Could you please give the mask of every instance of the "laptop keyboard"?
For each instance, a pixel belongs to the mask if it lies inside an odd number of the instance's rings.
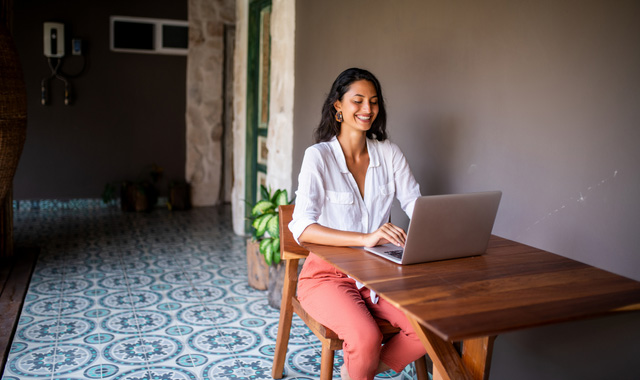
[[[394,250],[386,251],[383,253],[388,254],[392,256],[397,258],[401,258],[403,253],[403,250],[401,249],[396,249],[398,250]]]

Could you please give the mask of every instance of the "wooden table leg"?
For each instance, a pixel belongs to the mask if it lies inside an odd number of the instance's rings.
[[[458,353],[452,343],[445,341],[415,320],[412,316],[407,315],[413,327],[427,351],[427,353],[433,362],[433,380],[484,380],[488,379],[491,356],[494,341],[496,337],[489,337],[466,340],[463,343],[463,353],[462,358]]]
[[[489,337],[485,337],[467,340],[463,341],[462,350],[462,360],[464,364],[470,371],[474,379],[481,380],[488,380],[492,355],[493,346],[496,336],[491,336]]]

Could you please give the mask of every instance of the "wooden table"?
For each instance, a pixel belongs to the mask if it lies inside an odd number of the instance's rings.
[[[307,244],[305,248],[365,285],[406,313],[434,363],[434,379],[488,379],[494,339],[499,334],[543,325],[604,315],[625,311],[640,310],[640,283],[573,260],[499,237],[492,236],[487,253],[483,256],[413,265],[401,266],[368,253],[362,249]],[[458,354],[453,343],[462,341],[462,355]]]

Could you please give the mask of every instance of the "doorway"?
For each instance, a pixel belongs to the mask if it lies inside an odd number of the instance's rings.
[[[270,36],[271,18],[271,0],[252,0],[249,6],[248,41],[247,84],[247,116],[246,145],[245,198],[250,205],[258,201],[260,184],[266,186],[267,164],[268,155],[267,144],[269,113],[269,91],[271,60],[271,40]],[[245,223],[245,229],[248,233],[250,229],[249,219]],[[246,216],[250,215],[251,207],[246,207],[245,212]]]

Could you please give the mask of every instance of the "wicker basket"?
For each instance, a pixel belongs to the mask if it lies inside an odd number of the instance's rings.
[[[0,144],[0,205],[3,201],[12,185],[13,179],[24,144],[26,137],[27,102],[26,91],[17,51],[7,28],[0,24]]]

